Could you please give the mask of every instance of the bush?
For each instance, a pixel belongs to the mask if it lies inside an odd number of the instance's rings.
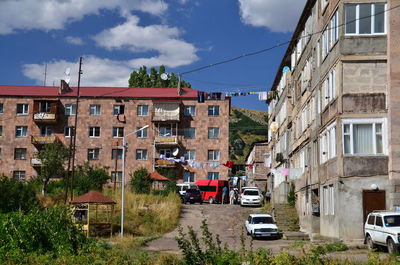
[[[20,211],[0,215],[0,249],[0,260],[4,260],[8,258],[17,257],[24,254],[33,253],[42,254],[49,253],[55,256],[66,254],[76,254],[86,241],[84,234],[81,231],[73,222],[66,210],[61,208],[53,208],[55,209],[41,210],[38,209],[32,210],[25,214]]]
[[[134,172],[133,177],[131,173],[130,176],[131,176],[130,185],[131,189],[136,193],[141,194],[149,194],[150,192],[151,182],[148,171],[144,168],[140,168]]]
[[[0,177],[0,213],[6,213],[18,210],[25,212],[30,210],[30,209],[39,205],[39,202],[36,196],[36,189],[34,181],[30,181],[26,183],[12,179],[10,179],[4,175]]]
[[[76,171],[74,175],[74,190],[77,195],[82,195],[92,190],[102,191],[104,183],[105,185],[111,177],[109,176],[107,167],[99,168],[91,166],[87,163],[77,166]]]
[[[295,187],[294,182],[291,182],[290,184],[289,191],[287,196],[288,204],[293,207],[294,205],[295,207]]]

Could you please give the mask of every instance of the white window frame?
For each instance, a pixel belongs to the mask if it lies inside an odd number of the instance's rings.
[[[99,104],[91,104],[89,108],[89,115],[92,116],[97,116],[101,115],[101,105]]]
[[[328,54],[329,52],[329,35],[328,28],[325,28],[322,35],[322,43],[321,47],[322,51],[322,62]]]
[[[388,129],[387,122],[387,118],[372,118],[368,119],[342,119],[342,131],[343,155],[346,156],[384,156],[388,154],[388,141],[387,132],[388,134],[387,127]],[[372,124],[372,134],[373,154],[354,154],[353,128],[353,124]],[[381,128],[382,144],[382,153],[377,153],[376,142],[376,124],[381,124]],[[345,153],[345,141],[344,139],[345,135],[349,135],[350,141],[350,153]],[[345,134],[344,130],[344,125],[350,125],[350,132]]]
[[[100,149],[98,148],[92,148],[88,149],[88,160],[99,160]]]
[[[184,128],[184,138],[187,139],[192,139],[196,138],[196,129],[195,127],[192,127],[188,128]]]
[[[384,14],[383,12],[384,18],[384,32],[380,33],[375,33],[375,4],[385,4],[380,2],[375,2],[377,3],[371,3],[345,4],[344,7],[345,30],[344,28],[345,35],[349,36],[362,35],[368,36],[369,35],[383,35],[387,34],[387,17],[386,13],[387,9],[387,4],[384,5]],[[371,33],[359,33],[360,21],[360,5],[363,4],[370,4],[371,6]],[[347,6],[349,6],[350,5],[355,5],[356,7],[356,16],[355,20],[356,26],[356,32],[354,33],[347,33],[347,26],[348,22],[346,21],[347,13]]]
[[[29,113],[29,104],[25,103],[17,103],[16,114],[19,115],[28,115]],[[22,105],[22,112],[19,113],[18,110],[18,105]]]
[[[217,127],[209,127],[208,130],[208,139],[218,139],[219,137],[219,128]]]
[[[212,117],[219,116],[220,114],[220,107],[217,105],[212,105],[208,106],[208,116]],[[212,112],[210,115],[210,111]]]
[[[171,157],[172,157],[172,153],[171,149],[160,149],[159,152],[160,156],[163,155],[168,158]]]
[[[28,127],[26,126],[16,126],[16,128],[15,137],[18,138],[27,137],[28,135]]]
[[[141,127],[137,127],[137,138],[148,138],[148,128],[140,129],[144,127],[143,126]]]
[[[16,180],[21,181],[25,181],[26,179],[26,172],[24,171],[19,170],[15,170],[14,172],[13,170],[13,179]]]
[[[324,101],[323,99],[324,104],[323,108],[324,108],[332,101],[336,98],[336,67],[333,67],[329,72],[326,77],[323,83],[324,91]]]
[[[194,105],[187,105],[189,106],[184,106],[184,115],[187,116],[196,116],[196,106]]]
[[[113,108],[113,114],[114,116],[118,116],[120,114],[124,114],[125,110],[125,105],[118,104],[120,105],[114,105]],[[123,110],[121,113],[121,109]]]
[[[121,183],[122,181],[122,171],[116,171],[118,172],[112,171],[111,172],[111,182],[114,183],[114,179],[116,183]],[[116,177],[115,179],[115,175],[117,175]]]
[[[195,172],[193,172],[185,171],[184,174],[184,183],[194,183],[196,181],[195,176]],[[186,181],[187,177],[188,174],[189,176],[189,181]]]
[[[43,136],[51,136],[53,133],[53,127],[51,126],[41,126],[40,129],[40,135]]]
[[[207,157],[208,161],[219,161],[220,157],[220,151],[218,150],[208,150],[208,155]]]
[[[89,138],[99,138],[100,136],[100,127],[96,126],[90,126],[89,129]],[[98,135],[95,133],[98,132]]]
[[[115,138],[123,138],[124,136],[124,127],[113,127],[112,132],[112,137]],[[120,131],[122,131],[122,135],[120,137]]]
[[[72,136],[73,132],[73,127],[71,126],[65,126],[64,129],[64,137],[66,138],[70,138]]]
[[[192,160],[192,161],[196,159],[195,156],[196,158],[196,154],[195,150],[191,149],[192,150],[185,150],[184,155],[185,160]]]
[[[320,138],[320,164],[322,164],[333,158],[337,157],[337,139],[336,122],[334,122],[328,126],[327,127],[320,135],[319,140]]]
[[[147,149],[136,149],[136,160],[140,160],[143,161],[148,159],[148,154]]]
[[[27,149],[25,148],[14,148],[14,160],[26,160],[27,158]]]
[[[148,116],[149,114],[149,105],[138,105],[137,108],[137,116]]]
[[[114,160],[115,160],[115,156],[117,156],[117,159],[122,159],[123,153],[123,149],[119,148],[113,148],[112,150],[111,159]]]
[[[329,48],[331,48],[335,45],[338,40],[339,35],[338,34],[338,25],[339,27],[338,18],[338,11],[336,11],[332,17],[330,21],[330,33]]]
[[[65,107],[65,115],[67,116],[71,116],[76,115],[76,104],[66,104]]]
[[[207,179],[210,180],[218,180],[219,178],[219,172],[208,172],[207,175]],[[210,177],[211,175],[211,179]]]
[[[335,213],[335,209],[334,211],[335,205],[335,198],[334,185],[332,184],[328,186],[329,194],[329,213],[330,215],[334,215]]]

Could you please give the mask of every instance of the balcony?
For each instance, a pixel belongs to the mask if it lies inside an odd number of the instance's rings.
[[[178,144],[177,140],[177,136],[156,136],[155,139],[155,144],[158,145],[176,145]]]
[[[153,105],[152,120],[155,121],[179,121],[180,119],[180,103],[178,102],[154,102]]]
[[[34,167],[40,167],[42,164],[41,160],[39,159],[35,156],[31,158],[31,165]]]
[[[54,135],[46,136],[36,136],[32,135],[31,138],[31,143],[34,144],[38,145],[49,144],[54,143],[57,139],[58,138]]]
[[[176,166],[175,162],[172,162],[167,160],[157,159],[156,157],[155,163],[155,167],[165,167],[172,168]]]
[[[34,122],[39,123],[55,123],[57,120],[57,101],[35,101],[34,103],[33,118]]]

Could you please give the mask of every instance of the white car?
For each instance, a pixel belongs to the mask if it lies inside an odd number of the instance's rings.
[[[176,185],[177,189],[180,195],[180,196],[184,196],[186,192],[186,190],[191,189],[198,189],[198,186],[196,184],[192,183],[179,183],[177,184]]]
[[[271,215],[267,214],[250,214],[248,218],[245,223],[246,231],[247,229],[247,234],[252,236],[253,238],[258,237],[273,237],[278,238],[279,236],[278,228],[275,223]]]
[[[240,205],[242,206],[251,205],[258,206],[262,206],[263,200],[263,196],[259,190],[260,189],[254,188],[246,188],[243,192],[240,197]]]
[[[399,250],[400,244],[400,212],[392,211],[374,211],[368,215],[367,220],[364,227],[364,232],[365,238],[364,243],[366,243],[369,250],[375,249],[377,245],[386,246],[390,254],[394,253],[397,250]]]

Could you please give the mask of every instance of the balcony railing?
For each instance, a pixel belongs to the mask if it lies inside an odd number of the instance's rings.
[[[158,159],[156,158],[155,162],[155,166],[158,167],[175,167],[175,162],[167,161],[169,160]]]
[[[155,139],[155,144],[158,145],[176,145],[177,143],[177,136],[156,136]]]
[[[47,144],[54,143],[57,139],[55,135],[45,136],[36,136],[32,135],[31,138],[31,143],[34,144]]]
[[[56,114],[54,113],[50,113],[40,112],[38,113],[34,113],[34,114],[33,118],[35,122],[49,123],[53,123],[56,122]]]
[[[52,123],[56,122],[57,114],[57,108],[58,102],[56,101],[36,101],[34,102],[33,115],[33,119],[35,122],[42,123]],[[45,104],[46,105],[41,105],[41,104]]]

